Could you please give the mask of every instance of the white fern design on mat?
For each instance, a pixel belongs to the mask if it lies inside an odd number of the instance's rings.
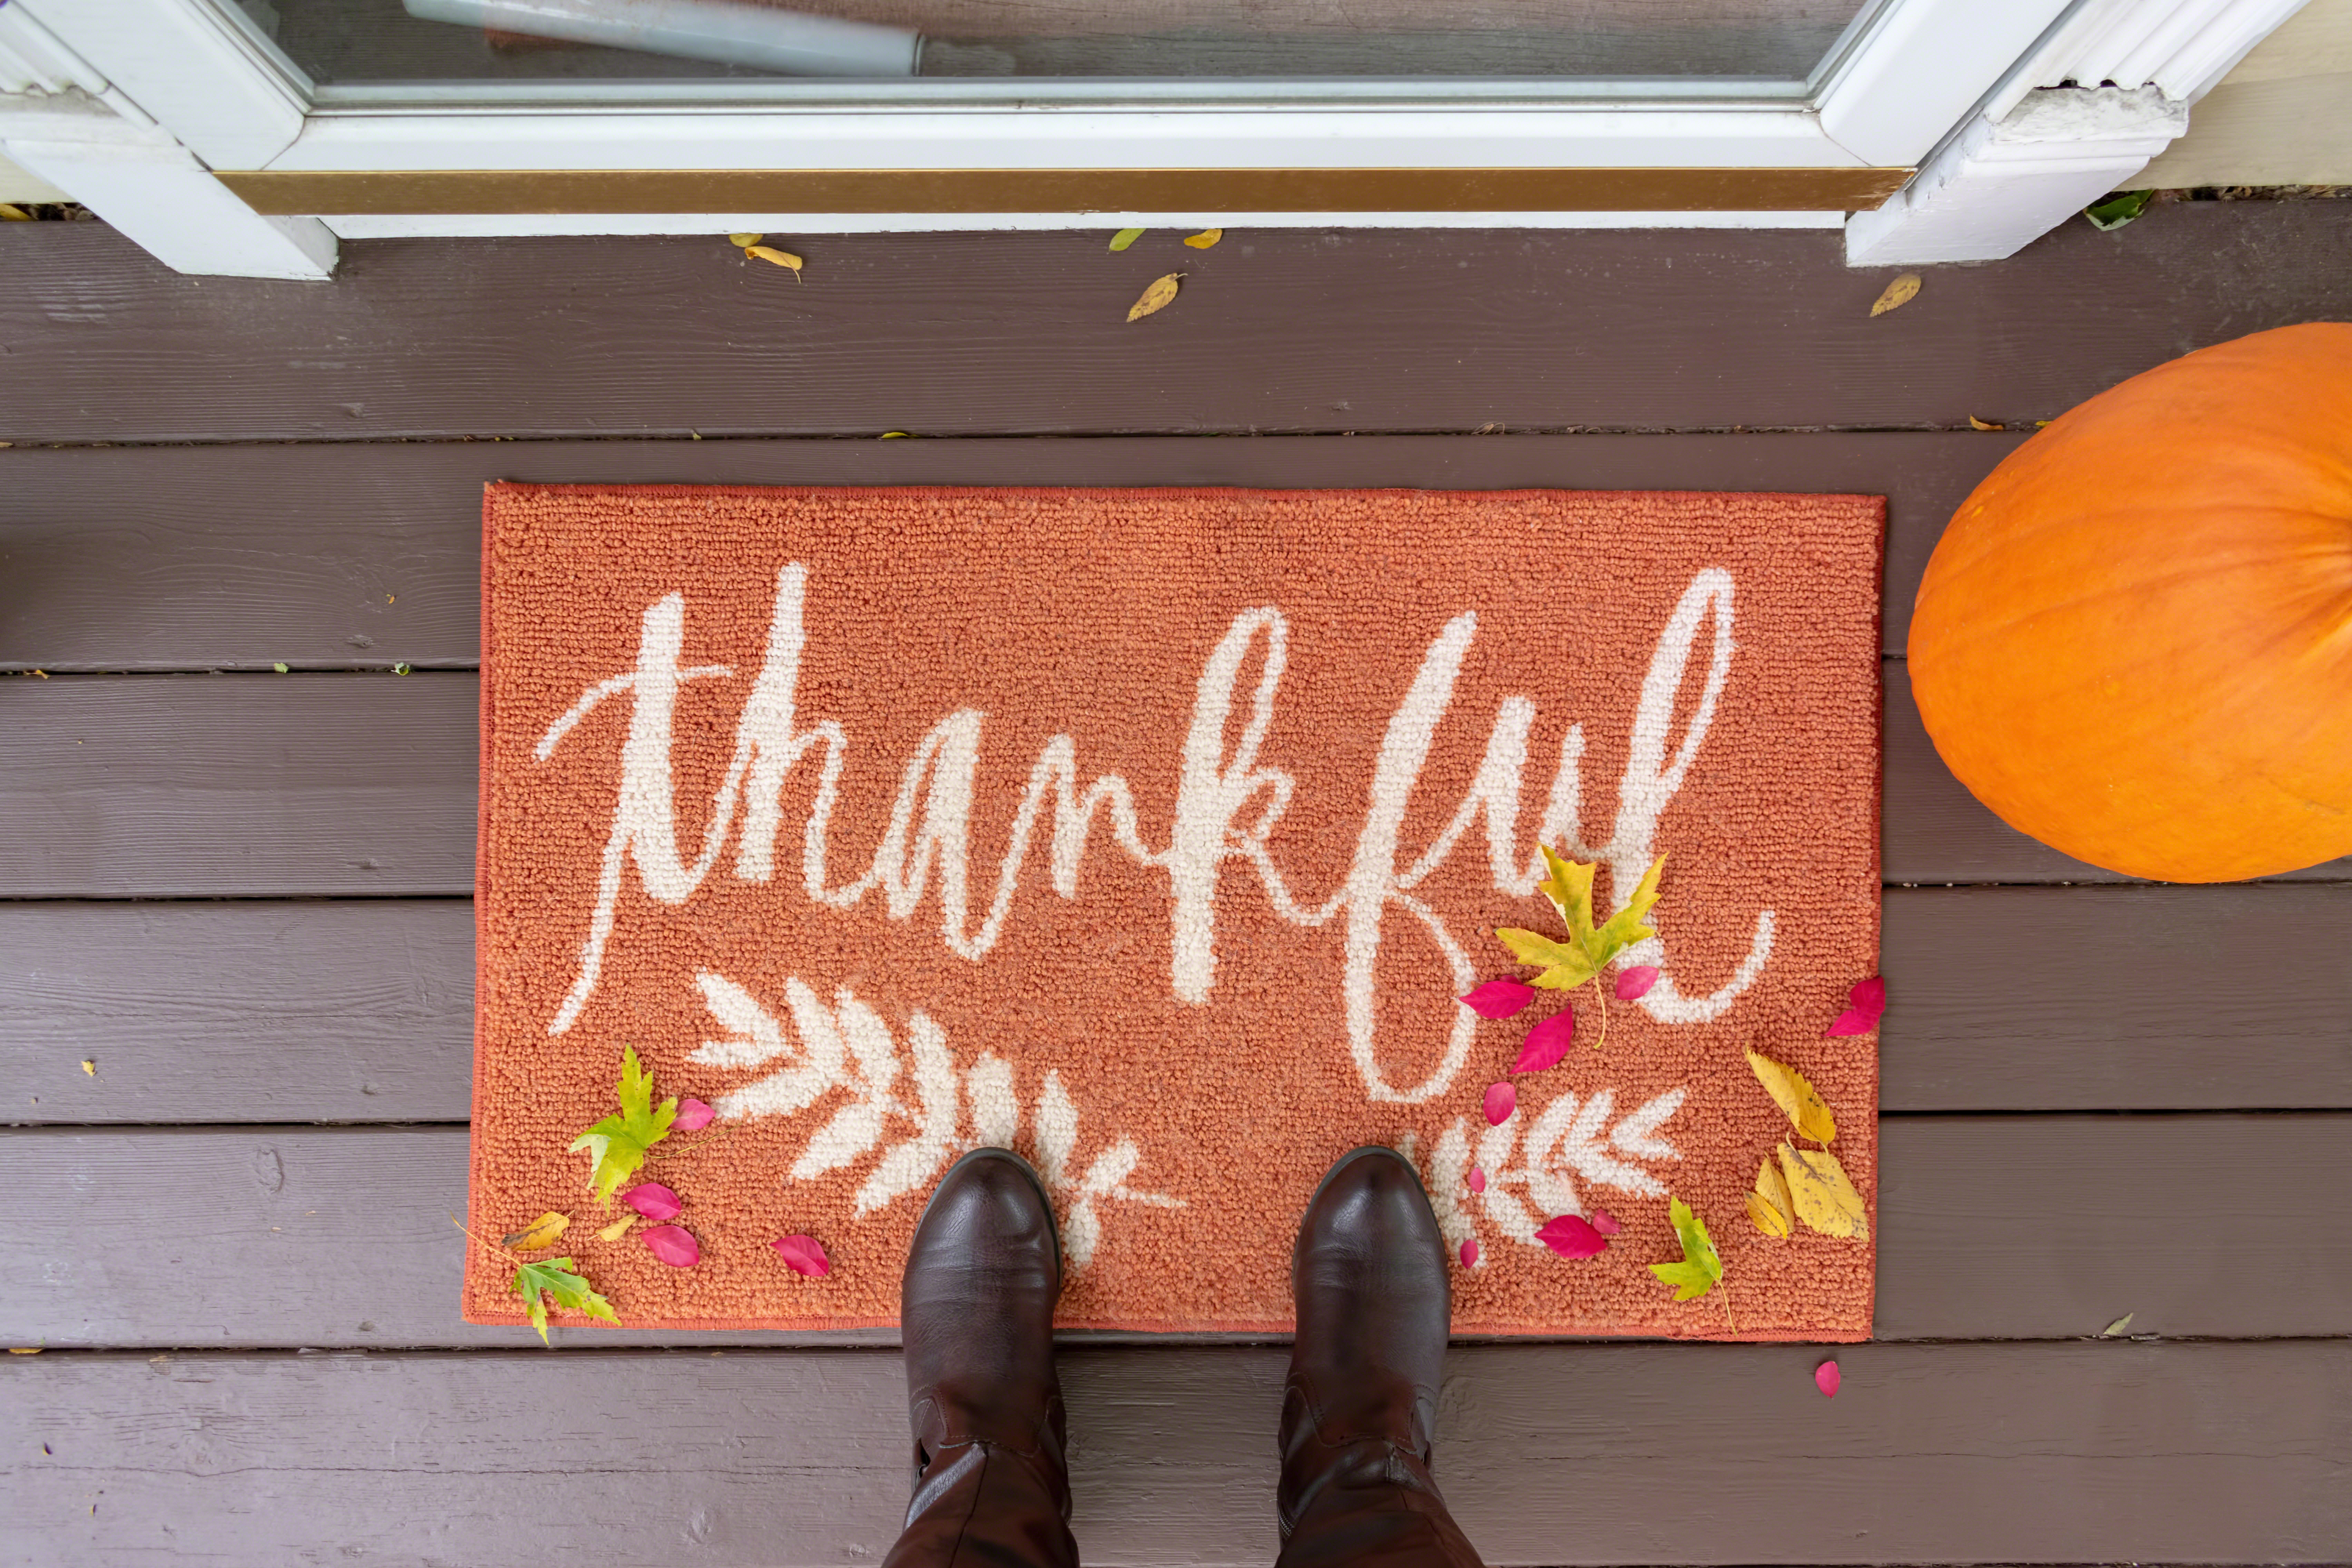
[[[716,973],[696,976],[708,1009],[729,1037],[703,1042],[688,1058],[708,1067],[744,1069],[786,1064],[713,1101],[720,1120],[797,1116],[835,1092],[845,1100],[804,1145],[785,1179],[808,1182],[881,1152],[854,1197],[856,1214],[872,1213],[911,1193],[923,1192],[954,1155],[976,1146],[1014,1147],[1023,1114],[1012,1064],[986,1050],[960,1072],[943,1028],[919,1008],[908,1016],[902,1040],[882,1017],[845,986],[829,1005],[796,975],[783,984],[792,1032],[745,988]],[[1173,1208],[1185,1206],[1180,1199],[1127,1185],[1143,1158],[1134,1141],[1122,1137],[1101,1149],[1081,1173],[1076,1162],[1079,1112],[1055,1071],[1047,1071],[1032,1109],[1037,1170],[1063,1211],[1060,1226],[1064,1258],[1075,1270],[1088,1264],[1101,1239],[1100,1203],[1123,1202]],[[892,1143],[892,1131],[902,1126],[908,1134]]]
[[[1601,1088],[1587,1099],[1565,1092],[1529,1121],[1523,1109],[1478,1134],[1474,1148],[1467,1117],[1458,1117],[1435,1142],[1425,1170],[1427,1188],[1450,1248],[1476,1237],[1475,1209],[1511,1240],[1539,1247],[1537,1232],[1549,1218],[1564,1214],[1590,1217],[1577,1179],[1597,1187],[1648,1197],[1665,1197],[1668,1188],[1639,1163],[1681,1159],[1680,1152],[1658,1131],[1685,1101],[1687,1092],[1680,1087],[1658,1095],[1616,1121],[1614,1091]],[[1466,1180],[1474,1164],[1486,1173],[1485,1190],[1473,1194]],[[1400,1149],[1419,1165],[1419,1155],[1409,1136]]]

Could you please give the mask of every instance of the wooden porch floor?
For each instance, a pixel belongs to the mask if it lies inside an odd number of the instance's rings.
[[[807,239],[808,283],[743,263],[723,238],[360,243],[331,287],[174,278],[96,225],[0,225],[0,1341],[47,1352],[0,1361],[0,1562],[839,1564],[878,1560],[904,1502],[898,1361],[875,1342],[559,1331],[559,1351],[456,1317],[469,1047],[480,481],[1218,483],[1860,490],[1887,493],[1885,1142],[1877,1342],[1843,1349],[1843,1392],[1822,1402],[1806,1348],[1508,1342],[1457,1349],[1446,1386],[1439,1472],[1470,1535],[1495,1564],[2256,1563],[2352,1560],[2352,861],[2258,885],[2180,889],[2123,882],[2011,834],[1958,788],[1919,731],[1900,658],[1910,596],[1942,521],[2021,436],[1972,431],[1969,417],[2023,425],[2199,344],[2293,321],[2352,317],[2352,202],[2179,204],[2111,236],[2075,224],[2004,265],[1931,269],[1917,300],[1872,321],[1884,274],[1847,272],[1829,233],[1239,233],[1197,255],[1177,305],[1134,327],[1119,318],[1165,258],[1080,233]],[[1081,1546],[1100,1565],[1266,1563],[1279,1346],[1090,1342],[1067,1354]]]

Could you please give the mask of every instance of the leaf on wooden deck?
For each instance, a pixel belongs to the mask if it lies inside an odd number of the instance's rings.
[[[273,663],[273,668],[276,674],[284,675],[289,673],[289,666],[281,660]]]
[[[1906,272],[1892,279],[1871,307],[1870,315],[1874,318],[1901,307],[1917,295],[1923,286],[1919,274]]]
[[[2005,431],[2008,427],[2005,424],[1983,420],[1971,414],[1967,417],[1971,429],[1980,432],[1997,432]]]
[[[1822,1234],[1849,1239],[1868,1240],[1868,1228],[1864,1203],[1833,1154],[1826,1150],[1805,1150],[1782,1142],[1778,1150],[1782,1173],[1787,1181],[1797,1216],[1810,1227]]]
[[[2117,1338],[2125,1335],[2136,1314],[2128,1311],[2110,1323],[2101,1331],[2100,1338]]]
[[[740,248],[748,249],[752,246],[760,244],[764,238],[764,235],[754,233],[734,233],[728,237],[731,244]]]
[[[1129,227],[1117,231],[1110,240],[1108,247],[1110,252],[1124,252],[1147,231],[1141,227]]]
[[[2093,226],[2102,231],[2113,231],[2127,225],[2144,214],[2156,196],[2153,188],[2116,193],[2084,208],[2084,215]]]
[[[97,1066],[94,1058],[83,1058],[79,1064],[86,1076],[95,1078],[97,1074]]]
[[[1838,1363],[1832,1360],[1824,1363],[1816,1369],[1814,1378],[1817,1386],[1825,1397],[1834,1398],[1841,1385],[1842,1378]]]
[[[746,254],[792,270],[797,281],[805,281],[801,273],[805,262],[802,257],[775,247],[756,244],[746,247]]]
[[[501,1237],[501,1246],[526,1251],[541,1249],[553,1245],[563,1234],[571,1223],[569,1216],[554,1210],[543,1214],[526,1226]]]
[[[1183,273],[1171,273],[1154,280],[1144,291],[1129,311],[1126,319],[1131,322],[1162,310],[1176,298]]]
[[[1794,1068],[1750,1049],[1745,1052],[1750,1069],[1801,1136],[1824,1144],[1835,1140],[1835,1124],[1828,1106],[1805,1076]]]
[[[1216,245],[1223,236],[1223,228],[1210,228],[1187,237],[1181,242],[1188,247],[1204,250]]]

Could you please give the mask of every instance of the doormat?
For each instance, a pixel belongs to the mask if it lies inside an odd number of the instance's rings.
[[[1851,1341],[1871,1327],[1877,1063],[1868,1009],[1829,1032],[1877,963],[1880,498],[1801,495],[1044,489],[710,489],[492,485],[487,495],[478,1010],[466,1316],[520,1324],[519,1262],[556,1308],[591,1289],[629,1327],[822,1329],[895,1323],[904,1249],[937,1174],[970,1146],[1010,1145],[1041,1171],[1060,1219],[1067,1328],[1286,1331],[1296,1220],[1326,1167],[1352,1145],[1393,1143],[1423,1172],[1454,1256],[1456,1332]]]

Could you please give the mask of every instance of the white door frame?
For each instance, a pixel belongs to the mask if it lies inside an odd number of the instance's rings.
[[[1116,220],[1227,224],[1832,225],[1857,211],[1876,223],[1857,260],[1906,260],[1910,236],[1963,195],[2006,117],[2095,65],[2190,93],[2273,27],[2302,0],[1888,0],[1856,24],[1809,81],[1775,84],[1596,80],[1099,82],[1076,80],[614,84],[477,83],[419,103],[398,88],[320,89],[289,67],[227,0],[12,0],[0,9],[0,66],[17,30],[37,32],[80,65],[69,86],[110,93],[147,119],[152,160],[217,174],[258,216],[228,226],[218,210],[126,218],[140,198],[119,179],[93,206],[144,242],[175,224],[205,223],[215,269],[323,277],[331,264],[331,234],[625,232],[1097,226]],[[955,174],[990,174],[1021,204],[981,212],[940,199],[887,211],[887,195],[814,207],[791,200],[675,211],[602,195],[649,172],[772,176],[710,187],[730,195],[841,190],[840,177],[871,174],[876,190],[956,191]],[[1217,189],[1139,176],[1286,171],[1278,211],[1197,200],[1147,210],[1122,205],[1121,192]],[[46,139],[13,130],[25,105],[0,103],[0,140],[10,156],[71,192],[99,183]],[[2070,176],[2096,183],[2162,137],[2137,124]],[[1366,189],[1363,179],[1318,182],[1315,174],[1398,176],[1407,205],[1331,195]],[[1777,198],[1751,205],[1701,175],[1754,170]],[[1939,156],[1933,200],[1880,202],[1919,165]],[[2054,188],[2044,177],[2029,203],[2041,233]],[[2065,162],[2034,144],[2042,174]],[[255,268],[234,265],[238,244],[254,248]],[[526,189],[515,175],[564,176]]]

